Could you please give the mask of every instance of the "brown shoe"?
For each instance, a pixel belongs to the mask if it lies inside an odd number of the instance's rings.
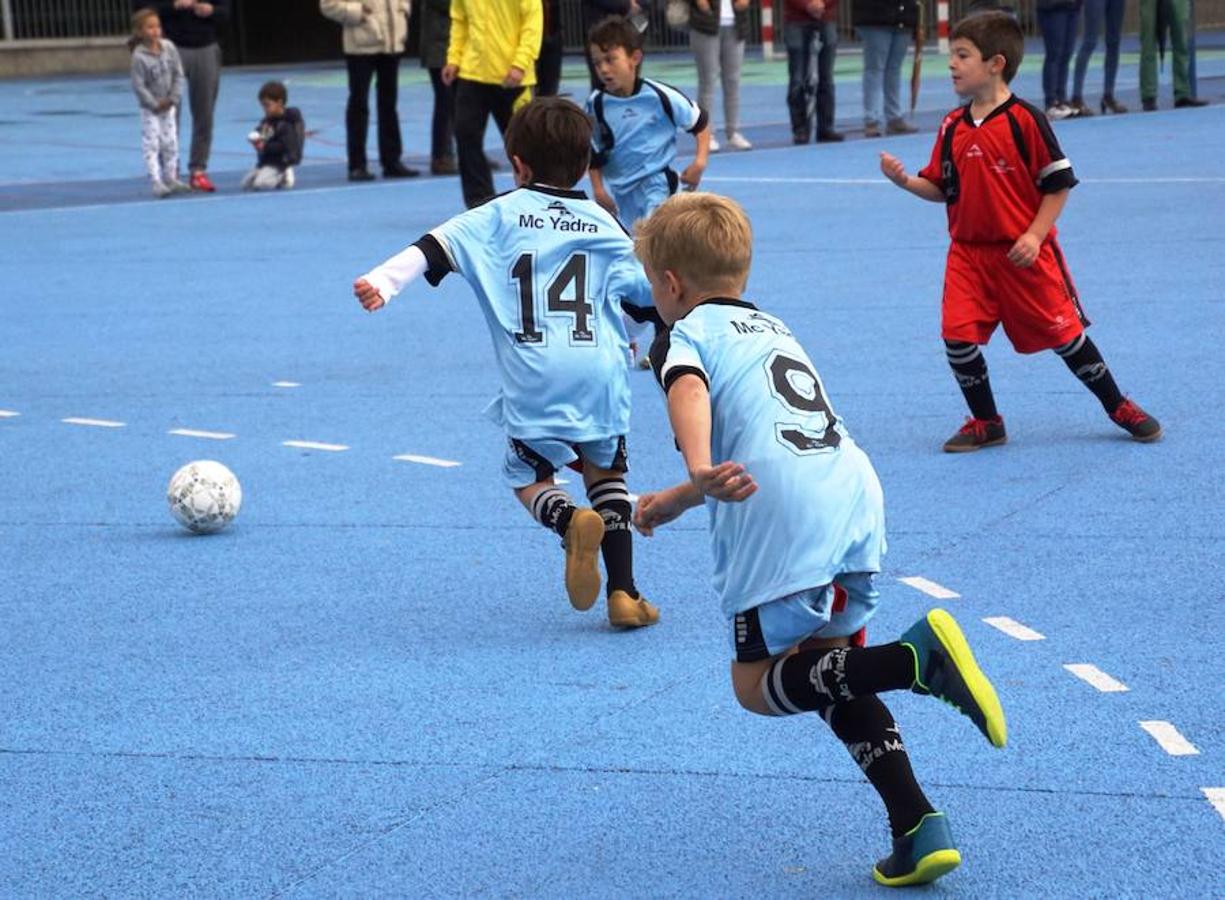
[[[611,626],[623,628],[636,628],[656,624],[659,620],[659,610],[643,597],[633,598],[626,591],[617,590],[612,592],[608,598],[608,615]]]
[[[1000,445],[1006,442],[1006,434],[1002,417],[997,416],[993,419],[985,420],[968,417],[960,430],[944,443],[943,448],[944,452],[955,453],[976,451],[985,447]]]
[[[591,608],[598,597],[601,584],[598,560],[602,541],[605,531],[605,524],[601,515],[590,508],[579,508],[573,513],[563,542],[565,549],[565,585],[572,606],[577,610],[584,611]]]
[[[430,169],[431,174],[437,176],[445,176],[458,174],[458,164],[454,157],[444,157],[431,160]]]
[[[898,118],[890,121],[887,126],[887,133],[891,135],[901,135],[917,133],[918,128],[904,119]]]
[[[882,134],[881,130],[878,124],[869,124],[864,126],[864,138],[879,138]]]

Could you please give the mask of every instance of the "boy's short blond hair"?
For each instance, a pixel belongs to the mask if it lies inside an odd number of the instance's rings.
[[[752,230],[747,216],[738,203],[724,196],[703,192],[675,194],[636,227],[635,252],[644,265],[658,273],[670,270],[699,290],[725,290],[737,292],[743,290],[749,274],[752,254]]]

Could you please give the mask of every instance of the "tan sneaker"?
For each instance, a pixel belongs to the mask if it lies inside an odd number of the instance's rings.
[[[598,560],[605,529],[604,521],[600,514],[589,508],[578,508],[572,515],[564,540],[566,558],[565,565],[565,583],[570,602],[575,609],[584,611],[592,607],[599,595],[601,582]]]
[[[608,615],[610,623],[615,627],[632,628],[653,625],[659,621],[659,610],[643,597],[636,599],[624,591],[617,590],[612,592],[608,598]]]

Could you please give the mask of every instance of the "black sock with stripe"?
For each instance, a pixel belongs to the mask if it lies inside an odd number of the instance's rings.
[[[600,480],[588,487],[587,494],[593,509],[601,515],[605,524],[605,533],[601,546],[601,550],[607,575],[606,591],[609,595],[615,590],[623,590],[636,599],[639,595],[634,583],[633,570],[633,555],[631,518],[632,508],[625,479],[618,476]]]
[[[986,361],[979,346],[971,343],[949,341],[945,340],[946,356],[973,417],[977,419],[988,420],[996,418],[998,414],[990,384]]]
[[[911,689],[915,679],[915,656],[912,648],[897,642],[864,648],[850,647],[803,650],[775,662],[762,678],[762,690],[765,701],[774,715],[788,715],[812,711],[825,711],[831,704],[848,702],[860,696],[872,695],[886,691]]]
[[[533,500],[531,506],[531,514],[541,524],[557,533],[563,539],[576,507],[570,496],[559,487],[551,486],[540,491]]]
[[[1054,350],[1079,380],[1095,394],[1108,414],[1113,413],[1124,399],[1109,369],[1095,344],[1085,332],[1070,342]]]

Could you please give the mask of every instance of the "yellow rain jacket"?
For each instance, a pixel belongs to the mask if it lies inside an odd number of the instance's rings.
[[[536,84],[535,64],[540,48],[543,26],[543,0],[451,0],[451,31],[446,63],[459,66],[459,77],[465,80],[488,84],[501,84],[513,66],[524,71],[522,87]]]

